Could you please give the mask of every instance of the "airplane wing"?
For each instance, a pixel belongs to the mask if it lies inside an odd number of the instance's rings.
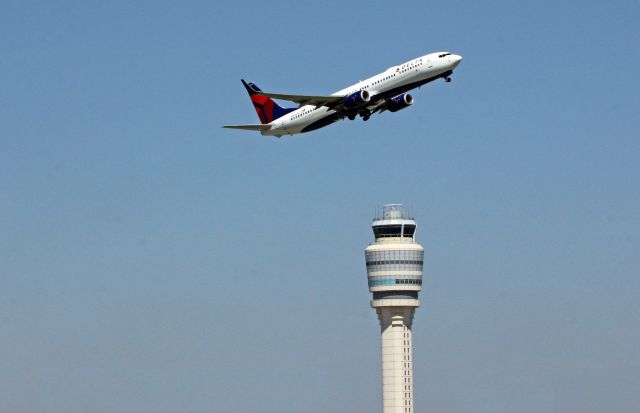
[[[297,103],[301,105],[311,105],[319,107],[321,106],[334,107],[340,105],[344,100],[344,96],[321,96],[299,95],[295,95],[271,93],[259,92],[258,94],[271,98],[284,100],[291,101]]]
[[[265,124],[245,124],[243,125],[225,125],[221,127],[225,128],[238,129],[253,131],[259,131],[261,132],[269,129],[271,125]]]

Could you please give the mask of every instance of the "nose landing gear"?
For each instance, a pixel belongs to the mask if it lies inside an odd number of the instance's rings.
[[[444,79],[446,80],[444,81],[448,83],[451,82],[451,78],[448,76],[447,75]]]

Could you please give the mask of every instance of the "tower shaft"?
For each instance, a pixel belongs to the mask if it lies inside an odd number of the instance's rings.
[[[383,413],[406,413],[412,410],[413,405],[412,342],[412,334],[411,327],[414,311],[414,307],[378,307],[377,312],[381,328],[382,371]]]

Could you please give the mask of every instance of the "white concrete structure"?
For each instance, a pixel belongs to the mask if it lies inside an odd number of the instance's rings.
[[[403,208],[398,203],[384,206],[383,216],[373,220],[372,227],[375,239],[365,250],[369,289],[373,295],[371,306],[375,308],[380,322],[382,339],[382,363],[383,413],[413,413],[412,340],[412,323],[415,310],[420,304],[417,293],[421,290],[424,248],[415,241],[416,222],[411,218],[405,217]]]

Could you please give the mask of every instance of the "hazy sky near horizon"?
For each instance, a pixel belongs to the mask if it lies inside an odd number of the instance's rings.
[[[592,2],[277,2],[218,1],[156,2],[54,2],[4,1],[0,17],[0,125],[0,412],[354,412],[381,411],[379,327],[367,288],[363,249],[373,240],[369,225],[378,205],[403,202],[418,222],[417,240],[426,248],[422,301],[414,322],[415,412],[638,412],[640,405],[640,83],[640,4],[636,1]],[[448,49],[465,57],[449,84],[439,81],[415,91],[412,108],[278,140],[246,132],[220,129],[220,125],[258,121],[239,79],[246,78],[267,91],[325,95],[413,57]]]

